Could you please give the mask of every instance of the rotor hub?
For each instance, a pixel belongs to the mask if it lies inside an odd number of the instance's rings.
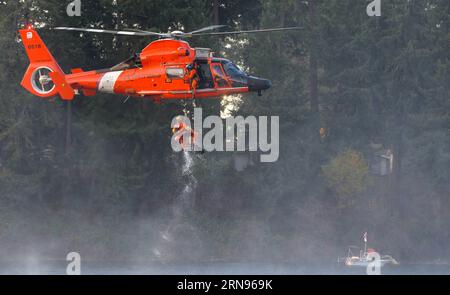
[[[52,82],[51,78],[50,77],[46,75],[41,75],[43,76],[39,76],[39,83],[43,85],[47,85],[51,82]]]

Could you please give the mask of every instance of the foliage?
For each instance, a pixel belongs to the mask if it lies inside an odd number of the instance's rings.
[[[357,194],[363,192],[367,185],[368,179],[368,166],[361,154],[350,149],[348,149],[339,155],[322,168],[327,185],[337,194],[339,207],[346,207],[352,205]]]

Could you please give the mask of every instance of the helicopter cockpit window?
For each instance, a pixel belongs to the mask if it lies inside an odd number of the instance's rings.
[[[215,64],[217,65],[213,65],[213,70],[215,78],[216,81],[219,87],[227,87],[228,85],[228,81],[227,83],[226,77],[224,73],[220,64]]]
[[[246,85],[248,78],[247,74],[246,74],[236,66],[236,65],[229,61],[222,61],[222,65],[225,71],[227,76],[231,79],[233,86],[234,87],[242,87],[246,86]]]

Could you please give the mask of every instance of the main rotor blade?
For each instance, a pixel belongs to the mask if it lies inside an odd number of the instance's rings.
[[[287,27],[285,28],[278,28],[268,29],[252,30],[240,31],[220,32],[202,33],[196,34],[191,35],[193,36],[213,36],[228,35],[247,34],[256,33],[271,32],[284,31],[299,30],[304,28],[302,27]]]
[[[100,33],[112,34],[117,35],[138,36],[165,36],[168,34],[164,34],[158,33],[145,31],[135,30],[136,31],[126,30],[116,31],[112,30],[96,29],[83,28],[63,27],[56,27],[53,29],[60,30],[77,31],[81,32]]]
[[[186,33],[189,34],[195,34],[207,31],[209,31],[221,28],[226,27],[226,25],[213,25],[211,26],[206,27],[190,32]]]

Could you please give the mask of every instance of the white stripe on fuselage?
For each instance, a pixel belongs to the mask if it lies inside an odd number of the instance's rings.
[[[98,89],[100,92],[113,93],[114,93],[114,87],[117,80],[122,73],[124,71],[116,71],[112,72],[107,72],[101,79],[99,83]]]

